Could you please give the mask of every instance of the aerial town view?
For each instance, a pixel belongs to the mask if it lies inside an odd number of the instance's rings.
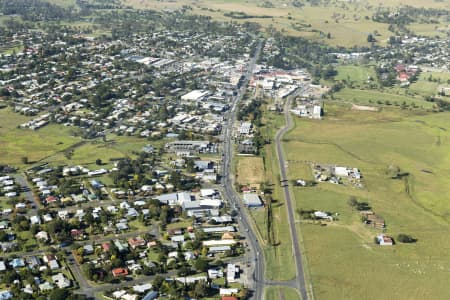
[[[0,300],[17,299],[79,300],[83,299],[146,300],[160,299],[255,300],[450,299],[450,0],[0,0]]]

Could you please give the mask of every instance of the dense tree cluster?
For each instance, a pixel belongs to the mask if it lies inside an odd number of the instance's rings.
[[[46,1],[36,0],[31,1],[25,0],[17,0],[13,1],[7,0],[0,0],[0,12],[5,15],[20,15],[24,20],[36,22],[37,21],[47,21],[54,20],[71,19],[75,17],[74,11],[76,10],[73,7],[69,8],[64,8],[60,6],[52,4]]]

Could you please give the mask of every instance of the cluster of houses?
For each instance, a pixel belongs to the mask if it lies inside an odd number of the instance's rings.
[[[133,236],[125,240],[117,238],[112,240],[112,242],[94,243],[88,243],[84,245],[82,254],[84,257],[83,262],[92,264],[97,270],[102,270],[104,265],[110,263],[110,257],[106,254],[110,252],[112,245],[116,248],[118,252],[123,254],[132,251],[139,254],[137,259],[124,261],[123,266],[111,269],[111,273],[114,278],[120,278],[136,274],[145,267],[150,268],[154,268],[159,262],[153,261],[148,255],[149,251],[161,244],[171,249],[167,254],[166,265],[176,264],[182,255],[185,261],[192,261],[197,259],[199,255],[199,251],[187,250],[185,247],[188,241],[197,239],[193,226],[185,228],[172,228],[167,231],[168,237],[166,241],[165,239],[157,240],[153,239],[147,240],[140,236]],[[212,221],[217,225],[204,225],[194,228],[203,231],[206,235],[220,238],[205,239],[201,241],[202,248],[207,249],[208,256],[223,255],[240,245],[236,235],[236,228],[231,225],[234,221],[229,215],[208,218]],[[228,264],[225,270],[228,282],[232,283],[238,281],[240,272],[240,268],[233,264]],[[210,278],[220,278],[224,276],[224,272],[220,269],[209,269]],[[184,281],[193,279],[184,277],[176,280]],[[80,255],[78,251],[74,251],[75,255]],[[96,251],[97,247],[100,251]]]
[[[422,67],[446,70],[450,70],[450,64],[448,60],[449,53],[448,44],[448,38],[426,37],[404,36],[395,52],[412,53],[412,62],[414,65],[418,65]],[[394,54],[392,53],[385,53],[386,56]]]
[[[45,126],[49,123],[50,114],[46,113],[27,122],[20,125],[21,128],[28,128],[32,130],[36,130],[41,128]],[[21,108],[20,110],[22,113],[25,109],[26,112],[28,108],[30,110],[33,110],[28,107],[24,107],[26,108]],[[19,109],[16,106],[15,110]]]
[[[18,278],[12,283],[18,286],[21,291],[28,294],[33,294],[37,292],[47,292],[56,288],[63,289],[70,288],[73,284],[72,280],[65,275],[63,271],[65,268],[60,265],[57,258],[54,254],[45,254],[41,256],[37,255],[27,256],[22,258],[0,259],[0,274],[5,272],[8,270],[19,270],[23,268],[26,268],[37,271],[41,276],[34,276],[34,286],[29,282],[21,282]],[[42,271],[50,270],[52,275],[48,276],[43,276]]]
[[[403,64],[399,64],[394,67],[394,68],[397,75],[396,79],[400,82],[401,86],[409,86],[409,85],[412,80],[416,76],[419,71],[419,67],[414,65],[409,65],[407,66]]]
[[[153,290],[151,284],[149,283],[145,283],[147,284],[142,284],[136,285],[131,288],[131,290],[127,290],[123,289],[112,292],[110,296],[108,296],[104,295],[105,298],[115,300],[113,299],[128,300],[136,300],[140,299],[145,300],[153,300],[158,298],[159,294],[158,292]]]
[[[126,40],[106,41],[78,36],[67,41],[63,38],[52,39],[43,33],[26,31],[14,37],[18,40],[28,41],[32,39],[34,43],[27,43],[28,47],[15,56],[7,55],[1,57],[0,62],[7,75],[0,83],[12,95],[9,100],[14,104],[16,112],[28,115],[39,115],[34,119],[27,122],[20,127],[36,130],[52,122],[72,126],[77,126],[89,131],[92,137],[103,135],[108,129],[120,134],[135,135],[145,138],[162,138],[167,134],[188,131],[199,134],[218,135],[222,128],[224,114],[229,108],[230,101],[236,92],[250,56],[251,46],[255,41],[249,39],[246,33],[237,31],[233,36],[221,36],[214,34],[194,34],[187,32],[164,30],[143,35],[132,35]],[[128,92],[116,97],[110,96],[100,104],[92,95],[97,94],[106,86],[113,86],[112,93],[116,93],[120,90]],[[79,64],[76,71],[68,71],[71,67],[68,62],[61,62],[60,57],[65,55],[78,57]],[[21,72],[29,69],[29,65],[35,63],[35,53],[41,53],[38,62],[42,69],[39,73]],[[45,44],[57,45],[51,56],[42,56],[42,50]],[[108,106],[111,110],[107,116],[100,116],[97,105]],[[148,85],[148,75],[155,81],[167,82],[165,86]],[[130,70],[119,67],[131,62],[134,67]],[[119,50],[117,55],[110,55],[110,49]],[[143,69],[152,71],[145,76],[141,75]],[[161,107],[166,107],[168,114],[161,112]],[[146,88],[145,92],[139,91],[143,84]],[[202,47],[196,46],[202,41]]]
[[[322,106],[317,104],[311,103],[307,103],[309,104],[302,104],[291,110],[291,112],[295,115],[303,118],[307,118],[319,120],[321,119],[323,114],[322,107]]]
[[[314,178],[317,182],[329,182],[335,184],[343,184],[343,179],[345,179],[347,183],[359,188],[363,188],[362,177],[361,173],[358,168],[353,168],[337,166],[316,164],[313,164],[313,168]]]
[[[1,190],[0,191],[0,195],[3,194],[4,196],[9,198],[18,196],[18,190],[17,186],[15,182],[15,179],[8,175],[4,176],[0,176],[0,186]]]

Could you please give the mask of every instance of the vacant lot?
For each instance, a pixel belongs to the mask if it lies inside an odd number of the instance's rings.
[[[28,129],[23,129],[17,128],[17,126],[31,119],[29,118],[12,112],[9,108],[0,109],[0,163],[9,164],[21,164],[21,158],[26,156],[30,162],[38,161],[57,152],[65,149],[80,141],[80,139],[70,136],[70,128],[57,125],[50,125],[35,131]]]
[[[109,135],[106,142],[101,140],[87,141],[83,144],[73,149],[72,155],[69,157],[63,152],[59,152],[47,158],[46,161],[55,164],[66,165],[64,164],[75,165],[81,165],[93,168],[101,168],[95,165],[97,159],[101,159],[103,168],[113,166],[114,161],[125,157],[136,158],[138,153],[142,151],[142,149],[145,145],[152,144],[156,150],[164,143],[163,141],[151,142],[143,138],[139,138],[134,136],[121,136]]]
[[[237,183],[244,185],[256,184],[260,184],[264,182],[264,166],[262,157],[247,157],[243,156],[238,158],[237,173]]]
[[[284,145],[290,165],[288,170],[292,170],[294,161],[305,160],[360,168],[364,177],[365,188],[360,189],[323,183],[311,188],[293,187],[297,208],[321,210],[339,214],[339,220],[324,226],[303,222],[301,226],[310,274],[316,299],[448,299],[450,294],[444,283],[447,279],[450,265],[445,249],[450,242],[449,230],[450,210],[448,186],[450,182],[448,171],[450,164],[450,129],[447,123],[450,113],[420,115],[414,112],[392,109],[379,112],[356,112],[337,106],[329,109],[333,111],[333,117],[319,122],[315,121],[296,119],[296,128],[287,137]],[[380,232],[363,225],[357,212],[352,210],[347,203],[350,196],[356,196],[359,200],[368,202],[374,211],[385,219],[387,226],[387,233],[395,238],[400,233],[411,234],[419,240],[414,244],[398,244],[392,247],[381,247],[374,244],[373,237]],[[408,179],[391,179],[387,172],[389,166],[395,166],[409,174]]]

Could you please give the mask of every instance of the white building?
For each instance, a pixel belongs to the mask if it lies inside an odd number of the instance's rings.
[[[181,100],[186,101],[200,101],[204,99],[209,93],[208,91],[198,90],[194,90],[190,92],[189,93],[182,96],[181,95]]]
[[[238,267],[234,264],[228,264],[227,267],[227,280],[229,283],[233,283],[236,282],[237,275],[239,274],[239,267]]]

